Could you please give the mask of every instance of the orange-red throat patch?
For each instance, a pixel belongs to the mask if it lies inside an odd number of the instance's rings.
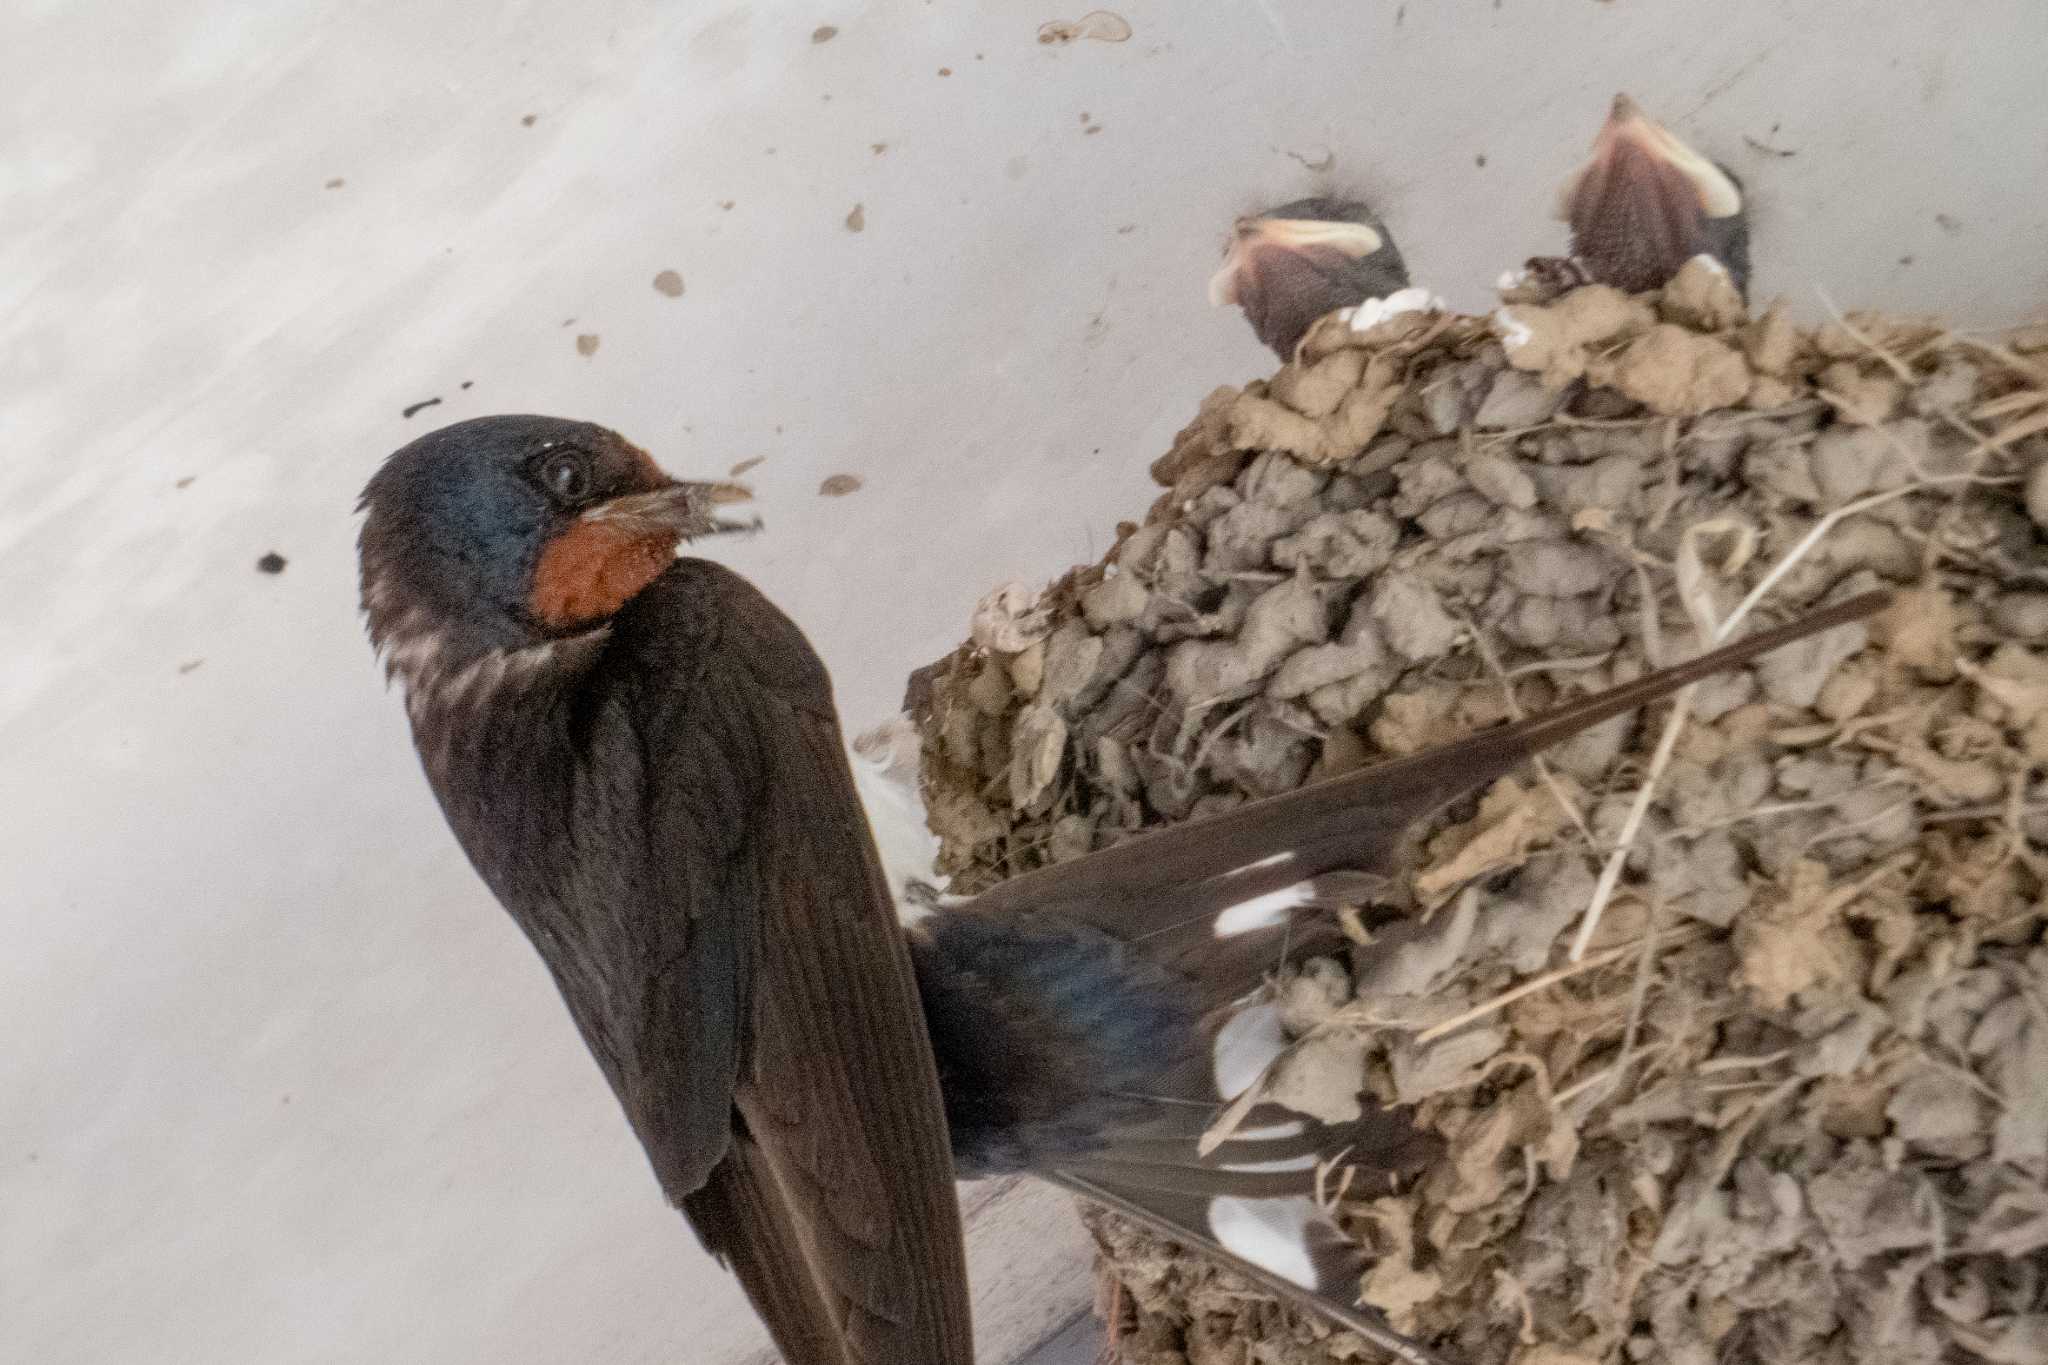
[[[533,576],[529,607],[537,619],[551,629],[564,630],[593,625],[613,615],[673,563],[680,537],[675,532],[632,522],[579,519],[551,538],[544,547]]]

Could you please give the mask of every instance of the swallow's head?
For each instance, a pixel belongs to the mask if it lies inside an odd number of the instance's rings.
[[[1238,304],[1259,339],[1286,362],[1309,327],[1324,314],[1396,292],[1409,284],[1405,265],[1390,235],[1365,204],[1354,200],[1321,197],[1298,200],[1237,221],[1223,263],[1210,282],[1212,305]]]
[[[1626,94],[1617,95],[1588,160],[1561,187],[1557,214],[1571,225],[1572,252],[1594,280],[1632,293],[1663,287],[1691,257],[1705,253],[1718,261],[1745,293],[1748,273],[1748,226],[1743,190],[1731,170],[1700,154],[1645,114]]]
[[[362,599],[372,641],[409,683],[496,650],[514,650],[590,631],[606,621],[669,566],[683,540],[753,527],[721,516],[719,508],[750,496],[739,484],[679,482],[662,471],[647,453],[608,429],[582,422],[523,415],[477,418],[433,431],[393,453],[365,487],[359,508],[366,514],[359,539]]]

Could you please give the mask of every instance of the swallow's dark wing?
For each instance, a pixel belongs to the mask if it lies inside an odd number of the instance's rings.
[[[1242,981],[1244,953],[1267,952],[1303,907],[1334,898],[1342,876],[1394,876],[1405,834],[1415,822],[1495,780],[1556,742],[1798,639],[1869,616],[1890,600],[1884,593],[1868,592],[1539,716],[1211,817],[1138,837],[1084,858],[1010,879],[975,899],[977,911],[1054,912],[1144,945],[1147,956],[1201,983]]]
[[[805,1238],[760,1146],[744,1133],[736,1135],[728,1155],[701,1188],[683,1198],[681,1206],[706,1247],[734,1271],[772,1333],[776,1345],[787,1363],[840,1362],[844,1356],[835,1322],[812,1271]]]
[[[731,779],[708,784],[741,805],[723,815],[741,833],[729,871],[736,921],[749,923],[738,1079],[733,1094],[743,1133],[705,1198],[684,1201],[707,1241],[726,1254],[794,1365],[967,1365],[972,1360],[962,1240],[946,1127],[910,962],[848,768],[825,672],[794,624],[735,574],[702,561],[681,561],[635,601],[619,628],[679,641],[715,622],[718,644],[688,664],[698,670],[694,685],[673,700],[665,731],[695,736],[680,750],[698,770],[651,755],[649,785],[659,810],[674,791],[686,805],[708,789],[704,764],[723,763]],[[786,1265],[793,1245],[805,1258],[813,1292]],[[725,982],[691,982],[692,998],[715,999]],[[819,1340],[837,1340],[844,1354],[804,1355]],[[778,1217],[746,1216],[779,1199]]]

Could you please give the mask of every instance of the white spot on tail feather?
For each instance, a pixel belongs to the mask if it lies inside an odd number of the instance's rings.
[[[1219,1030],[1213,1047],[1212,1066],[1218,1092],[1224,1100],[1233,1099],[1257,1082],[1268,1066],[1287,1047],[1277,1003],[1268,1001],[1244,1009],[1229,1019]]]
[[[1207,1213],[1212,1231],[1221,1248],[1304,1289],[1317,1289],[1317,1279],[1308,1241],[1308,1226],[1317,1216],[1316,1204],[1307,1197],[1253,1200],[1222,1196],[1212,1202]]]
[[[1281,865],[1293,859],[1297,855],[1292,851],[1281,851],[1232,870],[1223,875],[1226,879]]]
[[[1304,1172],[1315,1170],[1321,1159],[1313,1152],[1291,1157],[1249,1161],[1227,1161],[1223,1163],[1224,1168],[1235,1172],[1258,1173]]]
[[[1298,1137],[1307,1131],[1307,1120],[1296,1119],[1265,1125],[1240,1127],[1231,1136],[1230,1142],[1278,1141]]]
[[[1213,936],[1219,939],[1228,938],[1285,923],[1287,911],[1309,904],[1312,898],[1311,882],[1305,881],[1240,902],[1219,913],[1213,924]]]

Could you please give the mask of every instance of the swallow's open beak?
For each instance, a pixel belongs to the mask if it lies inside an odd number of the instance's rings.
[[[1590,159],[1561,187],[1556,216],[1574,222],[1574,211],[1586,198],[1600,194],[1689,195],[1697,212],[1708,219],[1730,218],[1743,210],[1742,192],[1724,171],[1651,119],[1626,93],[1615,97],[1608,119],[1596,137]]]
[[[1572,252],[1592,280],[1633,293],[1664,287],[1693,256],[1707,254],[1725,269],[1739,290],[1745,290],[1748,276],[1748,225],[1741,185],[1728,170],[1700,154],[1650,118],[1626,95],[1618,95],[1585,163],[1561,187],[1557,211],[1571,226]]]
[[[762,522],[757,515],[741,519],[722,516],[717,510],[721,506],[752,500],[752,490],[741,484],[674,481],[656,490],[617,497],[595,505],[582,514],[581,519],[588,522],[633,525],[669,532],[687,540],[713,535],[760,530]]]
[[[1379,251],[1384,244],[1382,236],[1367,224],[1346,221],[1247,217],[1238,220],[1225,260],[1209,283],[1209,300],[1213,307],[1240,303],[1243,280],[1257,277],[1265,265],[1261,258],[1277,251],[1301,259],[1329,253],[1360,261]]]

